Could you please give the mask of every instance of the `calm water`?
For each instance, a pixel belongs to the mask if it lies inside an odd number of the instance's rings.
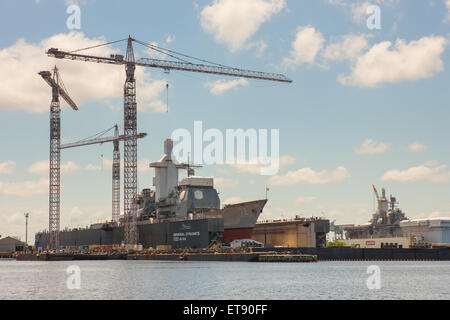
[[[19,262],[12,260],[0,260],[0,299],[187,299],[191,300],[204,299],[450,299],[450,262],[330,262],[287,264],[277,263],[197,262],[121,261],[31,262]],[[381,290],[368,290],[366,283],[368,276],[366,268],[371,265],[378,265],[381,272]],[[66,272],[66,268],[72,265],[79,265],[81,272],[81,289],[69,290],[66,283],[69,276]]]

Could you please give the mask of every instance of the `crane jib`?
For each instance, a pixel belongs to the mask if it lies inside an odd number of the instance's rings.
[[[269,73],[221,66],[198,64],[183,62],[164,60],[142,58],[133,64],[140,66],[164,69],[166,71],[171,70],[175,70],[213,74],[247,78],[282,82],[291,83],[292,80],[281,74]],[[102,57],[78,54],[62,51],[52,48],[47,51],[47,55],[60,59],[65,59],[112,64],[118,64],[122,65],[127,63],[124,59],[123,55],[111,55],[111,57]]]

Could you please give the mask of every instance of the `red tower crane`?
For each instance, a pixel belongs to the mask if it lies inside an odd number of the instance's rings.
[[[159,68],[167,72],[171,70],[176,70],[247,78],[283,82],[289,83],[293,81],[283,75],[279,74],[260,72],[229,67],[190,56],[170,50],[159,47],[134,39],[130,35],[128,38],[100,45],[73,51],[63,51],[56,48],[52,48],[47,51],[47,55],[60,59],[65,59],[101,63],[120,65],[125,65],[126,77],[124,88],[124,133],[129,139],[125,140],[124,147],[124,238],[125,244],[138,244],[137,216],[137,140],[135,137],[137,134],[137,111],[135,70],[136,66]],[[116,54],[109,57],[102,57],[76,53],[78,52],[96,47],[107,45],[127,40],[127,50],[125,56]],[[162,53],[179,61],[152,59],[142,58],[135,62],[133,47],[134,41],[151,49]],[[193,59],[207,64],[191,63],[186,59]]]

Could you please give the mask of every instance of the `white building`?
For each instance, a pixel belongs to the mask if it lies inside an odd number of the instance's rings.
[[[413,237],[419,242],[429,243],[434,244],[444,244],[450,245],[450,218],[431,218],[427,219],[420,219],[401,221],[400,224],[404,237]]]

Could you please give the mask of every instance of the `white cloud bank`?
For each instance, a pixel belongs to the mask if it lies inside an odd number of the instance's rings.
[[[41,178],[40,180],[36,181],[11,182],[0,182],[0,195],[13,196],[25,197],[48,193],[49,187],[49,180],[46,178]]]
[[[438,73],[443,71],[444,67],[441,55],[444,51],[447,40],[441,36],[429,36],[407,43],[401,39],[397,39],[394,45],[389,41],[386,41],[376,44],[372,47],[364,54],[359,56],[349,75],[342,74],[337,78],[341,84],[355,86],[372,88],[384,83],[394,83],[404,81],[424,79],[429,78]]]
[[[324,184],[334,182],[341,181],[350,176],[346,168],[341,166],[330,172],[323,170],[318,172],[313,170],[310,168],[305,168],[299,169],[295,171],[290,171],[283,175],[278,175],[270,177],[266,182],[270,185],[281,185],[304,184]]]
[[[237,163],[229,165],[232,167],[237,171],[243,173],[257,174],[260,175],[263,168],[267,168],[268,166],[263,164],[259,159],[257,159],[244,164],[239,164]],[[291,156],[286,155],[279,157],[279,163],[280,169],[285,166],[289,166],[295,162],[295,158]]]
[[[447,16],[444,20],[445,23],[449,23],[450,21],[450,0],[443,0],[445,1],[445,5],[448,11],[448,15]]]
[[[321,50],[325,41],[323,36],[321,32],[316,31],[314,27],[310,26],[300,27],[297,29],[296,38],[292,45],[292,49],[290,53],[290,57],[284,58],[283,64],[288,67],[294,67],[299,66],[304,64],[308,64],[312,65],[315,61],[316,57]]]
[[[209,33],[214,35],[215,40],[219,43],[225,44],[231,52],[235,52],[246,47],[246,43],[249,38],[256,33],[262,24],[270,20],[272,16],[279,13],[286,5],[286,0],[248,0],[244,1],[228,0],[214,0],[212,4],[206,6],[202,9],[200,14],[201,18],[200,23],[203,29]]]
[[[0,174],[10,174],[14,172],[16,164],[16,162],[10,160],[5,162],[0,162]]]
[[[387,171],[381,178],[383,181],[406,182],[430,182],[437,183],[448,182],[450,179],[450,171],[448,170],[446,165],[440,165],[434,162],[430,162],[404,170],[396,169]]]
[[[371,139],[366,139],[361,146],[358,147],[354,149],[354,152],[359,155],[380,154],[385,152],[390,148],[389,144],[382,142],[377,142]]]
[[[367,34],[348,34],[340,37],[340,41],[337,41],[328,45],[323,51],[322,56],[327,60],[334,61],[338,61],[353,60],[360,56],[363,51],[369,47],[368,39],[372,36]]]
[[[427,146],[417,141],[416,141],[412,143],[407,147],[408,151],[413,152],[418,152],[425,151],[427,148]]]
[[[48,112],[51,99],[51,89],[37,73],[44,70],[51,70],[56,63],[70,96],[79,106],[88,101],[94,101],[106,103],[109,99],[122,98],[125,75],[123,66],[118,66],[50,58],[45,53],[49,48],[54,47],[64,50],[73,50],[96,45],[107,42],[104,37],[88,38],[80,32],[74,32],[57,34],[36,43],[30,43],[23,39],[17,40],[13,45],[0,50],[0,68],[2,72],[3,82],[9,85],[0,86],[0,110],[25,110],[31,112]],[[164,92],[166,81],[152,79],[146,68],[136,68],[138,110],[152,110],[163,113],[165,109],[160,107],[161,102],[160,95]],[[118,51],[108,46],[84,51],[88,54],[110,57],[109,55]],[[67,105],[62,101],[62,106]]]
[[[372,36],[368,34],[348,34],[340,37],[339,40],[325,45],[325,40],[323,34],[312,26],[300,26],[297,30],[296,37],[292,44],[292,49],[289,56],[283,59],[283,66],[295,69],[299,66],[306,65],[315,65],[321,67],[326,66],[328,62],[348,61],[351,68],[350,72],[338,75],[337,81],[343,85],[370,88],[375,88],[382,84],[425,79],[432,77],[444,70],[444,64],[441,57],[448,42],[445,37],[432,35],[408,42],[399,38],[394,42],[385,41],[369,46],[369,40]]]
[[[239,87],[244,87],[248,86],[248,82],[247,80],[243,78],[238,78],[240,79],[230,80],[218,80],[214,82],[209,82],[205,83],[205,87],[210,88],[210,93],[214,95],[221,95],[227,91],[228,91],[232,89],[236,89]]]

